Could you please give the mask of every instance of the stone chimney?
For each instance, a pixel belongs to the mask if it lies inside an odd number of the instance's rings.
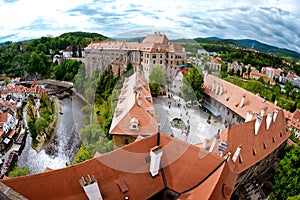
[[[85,177],[81,177],[81,179],[79,181],[80,185],[84,188],[83,189],[89,200],[103,200],[98,184],[96,178],[93,176],[88,175]]]
[[[223,86],[220,82],[220,86],[219,95],[222,95],[224,90]]]
[[[243,93],[239,107],[242,108],[243,107],[246,95],[244,94]]]
[[[261,116],[263,117],[265,115],[265,111],[267,111],[268,107],[264,107],[261,111]]]
[[[142,103],[140,91],[136,93],[136,102],[139,107],[142,107]]]
[[[248,111],[247,114],[245,121],[246,122],[251,121],[253,117],[253,115],[252,111]]]
[[[217,83],[214,85],[216,86],[215,93],[217,95],[219,91],[219,84]]]
[[[266,129],[268,130],[271,124],[272,120],[272,113],[268,113],[266,120]]]
[[[242,147],[238,146],[232,158],[232,161],[235,163],[240,153],[241,149],[241,148]]]
[[[279,109],[275,109],[273,117],[273,122],[275,122],[279,111],[277,110]]]
[[[150,172],[152,177],[154,177],[159,174],[158,173],[160,166],[161,157],[163,153],[163,151],[160,146],[156,146],[150,149],[150,158],[151,156],[150,165]]]
[[[215,81],[214,80],[211,86],[211,92],[215,92],[214,91],[215,87],[214,89],[215,85]]]
[[[256,115],[255,128],[254,126],[255,130],[255,135],[257,135],[262,122],[262,118],[258,112]]]

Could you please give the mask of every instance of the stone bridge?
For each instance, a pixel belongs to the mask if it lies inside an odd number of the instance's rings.
[[[45,84],[50,85],[61,87],[64,87],[63,91],[65,90],[69,90],[69,89],[77,96],[83,101],[87,104],[91,104],[84,98],[84,96],[77,92],[74,86],[73,82],[61,81],[49,79],[45,79],[43,80],[37,80],[37,83],[41,85]],[[19,83],[22,84],[28,84],[32,85],[34,81],[23,81]],[[55,94],[54,92],[53,94]]]

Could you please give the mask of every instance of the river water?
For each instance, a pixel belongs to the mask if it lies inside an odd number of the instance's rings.
[[[44,171],[47,167],[53,169],[57,169],[65,167],[67,163],[70,163],[77,152],[80,146],[81,142],[79,135],[79,131],[84,125],[81,120],[83,115],[80,110],[83,104],[80,100],[73,96],[73,101],[69,98],[59,100],[60,102],[63,114],[59,116],[59,119],[57,125],[56,137],[52,143],[54,148],[55,154],[50,155],[43,149],[38,153],[33,149],[31,147],[31,138],[30,134],[27,135],[25,147],[18,159],[18,166],[25,166],[29,167],[32,173],[39,173]],[[57,108],[58,112],[60,110]]]

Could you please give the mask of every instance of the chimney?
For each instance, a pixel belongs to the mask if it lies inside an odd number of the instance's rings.
[[[215,81],[213,81],[211,88],[211,92],[214,92]]]
[[[223,154],[226,150],[228,146],[228,143],[224,140],[219,144],[218,149],[218,154],[221,158],[223,155]]]
[[[218,130],[218,132],[214,137],[212,143],[210,147],[209,152],[212,152],[217,142],[220,137],[219,134],[220,130]]]
[[[215,84],[216,88],[215,93],[217,95],[219,91],[219,84],[217,83]]]
[[[257,112],[256,116],[255,127],[254,126],[255,130],[255,135],[257,135],[262,122],[262,118]]]
[[[224,89],[222,84],[220,82],[220,86],[219,95],[222,95]]]
[[[248,111],[247,114],[245,121],[246,122],[251,121],[253,117],[253,115],[252,111]]]
[[[264,107],[261,111],[261,116],[263,117],[265,113],[265,112],[268,108],[269,107]]]
[[[88,198],[88,199],[93,200],[103,200],[96,178],[93,176],[87,175],[87,177],[81,177],[81,179],[79,181],[80,185],[82,186],[84,191]]]
[[[240,153],[241,149],[241,148],[242,147],[238,146],[232,158],[232,161],[235,163]]]
[[[160,166],[161,157],[163,153],[163,151],[160,146],[156,146],[150,149],[150,158],[151,156],[150,165],[150,172],[152,177],[156,177],[154,176],[158,175],[158,171]]]
[[[242,108],[243,107],[246,95],[244,94],[243,93],[242,97],[239,107]]]
[[[137,104],[140,108],[142,105],[141,95],[139,91],[136,95],[136,98]]]
[[[278,114],[278,109],[275,109],[273,117],[273,122],[275,122]]]
[[[272,113],[268,113],[266,120],[266,129],[268,130],[271,124],[272,118]]]

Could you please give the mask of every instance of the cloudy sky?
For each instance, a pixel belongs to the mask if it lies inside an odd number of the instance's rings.
[[[63,33],[73,31],[79,31],[96,32],[111,37],[123,37],[142,36],[148,32],[156,31],[165,32],[170,31],[177,34],[180,38],[183,36],[189,38],[214,36],[223,38],[244,39],[255,39],[261,42],[280,47],[294,50],[300,53],[300,0],[200,0],[93,0],[0,0],[0,42],[11,40],[16,41],[50,35],[57,36]]]

